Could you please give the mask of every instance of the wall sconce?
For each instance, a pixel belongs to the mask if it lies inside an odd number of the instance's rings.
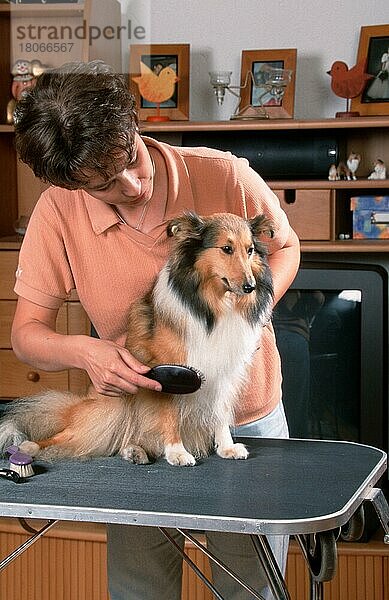
[[[269,67],[267,70],[261,71],[260,77],[255,77],[251,71],[247,72],[243,85],[239,86],[231,86],[231,79],[232,71],[213,71],[209,72],[210,82],[213,88],[219,107],[223,104],[226,90],[239,99],[238,103],[230,119],[268,119],[270,116],[266,109],[265,96],[270,96],[274,101],[274,105],[280,105],[287,86],[291,80],[293,70]],[[255,105],[250,103],[239,109],[241,90],[246,88],[250,81],[252,87],[258,90],[256,96]]]

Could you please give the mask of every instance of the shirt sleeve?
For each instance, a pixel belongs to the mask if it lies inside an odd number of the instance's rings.
[[[247,159],[241,158],[235,158],[236,186],[236,212],[247,218],[251,218],[258,214],[263,214],[271,220],[274,228],[274,237],[266,243],[270,254],[271,254],[284,247],[290,233],[290,225],[286,214],[282,209],[278,198],[256,171],[249,166]]]
[[[24,298],[34,303],[47,308],[58,309],[68,297],[75,286],[63,241],[60,218],[50,199],[50,189],[42,194],[31,216],[19,255],[19,262],[16,274],[15,293]]]

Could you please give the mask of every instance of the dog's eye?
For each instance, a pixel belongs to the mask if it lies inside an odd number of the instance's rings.
[[[254,247],[252,246],[248,248],[247,252],[248,256],[252,256],[254,253]]]
[[[226,246],[222,246],[221,248],[224,253],[231,255],[233,253],[233,249],[232,246],[228,245],[224,245]]]

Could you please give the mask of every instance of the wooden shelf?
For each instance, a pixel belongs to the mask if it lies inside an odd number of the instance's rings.
[[[173,121],[157,123],[150,123],[146,121],[140,121],[140,128],[142,133],[168,133],[177,132],[182,133],[194,131],[233,131],[256,130],[299,130],[322,129],[344,129],[379,128],[389,128],[389,117],[358,117],[360,118],[340,119],[306,120],[284,119],[280,119],[236,121]],[[4,127],[7,127],[6,131],[13,131],[13,126],[9,125],[0,125],[0,132],[5,131]],[[49,5],[52,6],[61,6],[59,5]]]
[[[283,181],[267,179],[267,183],[273,190],[294,189],[337,189],[341,190],[364,189],[386,189],[386,193],[388,191],[389,183],[389,179],[381,180],[370,180],[366,178],[360,178],[356,180],[342,180],[338,181],[320,180],[303,180]]]
[[[349,239],[351,240],[323,241],[301,241],[301,251],[307,253],[376,253],[389,252],[389,240],[372,240],[374,239],[357,240]]]
[[[336,135],[351,143],[351,147],[364,147],[365,163],[361,162],[360,177],[354,181],[330,181],[326,179],[265,180],[280,198],[284,193],[285,209],[289,207],[289,212],[297,211],[302,204],[309,201],[311,206],[309,214],[311,221],[316,217],[316,225],[319,218],[328,220],[326,233],[317,236],[314,231],[307,231],[306,219],[300,215],[304,222],[304,235],[299,234],[302,240],[301,247],[304,253],[341,253],[363,252],[368,253],[385,252],[389,251],[389,240],[337,240],[339,231],[351,234],[352,226],[350,220],[349,201],[351,196],[364,194],[379,195],[389,195],[389,180],[371,180],[367,179],[373,157],[382,156],[386,161],[387,135],[389,128],[389,117],[379,117],[362,117],[346,119],[320,119],[312,120],[278,119],[235,121],[174,121],[157,123],[141,122],[141,131],[172,143],[180,143],[180,136],[188,132],[216,132],[275,131],[301,131],[301,136],[306,131],[327,131],[336,130]],[[1,124],[0,129],[0,142],[3,134],[4,144],[7,149],[11,143],[7,136],[14,131],[13,125]],[[0,241],[0,248],[13,249],[19,242],[9,239]],[[290,203],[285,190],[296,191],[296,210]],[[325,204],[328,215],[325,218],[320,210]],[[19,211],[23,203],[20,198],[22,187],[18,192]],[[28,199],[31,195],[31,184],[24,187],[28,192]],[[67,5],[67,9],[74,9],[74,5]],[[41,6],[28,5],[41,10]],[[315,241],[308,240],[311,235]],[[324,193],[320,197],[320,189]],[[82,6],[77,4],[77,9]],[[25,208],[23,214],[27,214]]]
[[[11,18],[28,17],[40,17],[79,16],[84,10],[84,2],[80,3],[69,3],[47,4],[14,4],[0,5],[0,12],[8,12]]]
[[[378,117],[363,117],[344,119],[336,118],[330,119],[308,120],[284,119],[246,120],[213,121],[209,122],[203,121],[173,121],[157,123],[150,123],[144,120],[140,124],[140,128],[143,133],[151,132],[155,133],[172,132],[205,131],[215,131],[222,130],[230,131],[253,130],[298,130],[321,129],[349,129],[372,128],[389,128],[389,117],[382,116]]]
[[[0,250],[19,250],[21,246],[22,241],[22,237],[15,234],[16,235],[0,237]]]

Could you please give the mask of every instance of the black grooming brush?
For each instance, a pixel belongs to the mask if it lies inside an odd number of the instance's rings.
[[[151,379],[159,382],[162,386],[162,392],[172,394],[190,394],[196,392],[201,386],[205,379],[204,375],[199,371],[191,367],[180,365],[164,364],[153,367],[145,376]]]
[[[16,483],[21,483],[22,479],[18,473],[13,470],[4,468],[0,468],[0,477],[3,477]]]

